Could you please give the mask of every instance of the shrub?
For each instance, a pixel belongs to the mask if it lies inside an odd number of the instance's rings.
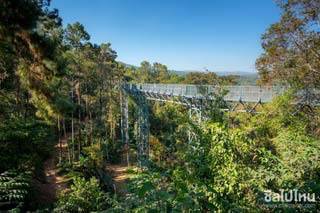
[[[67,193],[61,193],[59,200],[55,209],[55,212],[83,212],[100,211],[108,209],[112,205],[112,201],[108,194],[102,191],[99,185],[98,180],[93,177],[88,181],[83,178],[76,177],[71,187],[71,191]]]

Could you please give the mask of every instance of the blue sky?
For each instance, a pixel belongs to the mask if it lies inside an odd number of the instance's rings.
[[[91,36],[91,41],[95,43],[110,42],[118,54],[118,60],[129,64],[138,65],[144,60],[166,64],[170,69],[179,70],[202,70],[206,68],[212,71],[255,71],[254,61],[262,52],[260,41],[261,36],[268,26],[278,20],[280,16],[280,11],[273,0],[90,0],[79,0],[75,1],[67,0],[52,0],[51,6],[58,9],[64,25],[78,21],[83,24]]]

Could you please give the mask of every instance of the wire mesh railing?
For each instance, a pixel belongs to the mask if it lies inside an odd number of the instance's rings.
[[[259,101],[264,102],[269,102],[275,97],[279,95],[283,94],[286,89],[285,87],[275,86],[225,86],[221,87],[208,85],[198,85],[176,84],[138,84],[134,85],[129,85],[142,92],[164,95],[179,96],[191,98],[199,98],[209,96],[215,93],[218,93],[224,90],[226,91],[226,95],[223,97],[227,101],[238,101],[240,100],[244,102],[255,102]]]

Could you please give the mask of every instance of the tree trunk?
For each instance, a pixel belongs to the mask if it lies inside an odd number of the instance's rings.
[[[78,112],[78,120],[79,118],[78,123],[79,121],[78,128],[78,160],[80,159],[81,147],[81,87],[80,89],[81,85],[79,80],[78,91],[78,103],[79,107]]]
[[[25,95],[26,100],[25,105],[25,112],[24,117],[25,121],[26,121],[28,114],[29,100],[29,94],[26,90]]]
[[[89,109],[89,114],[90,126],[89,141],[89,145],[93,144],[92,143],[93,126],[92,115],[92,114],[90,110]]]
[[[62,149],[61,136],[61,132],[60,121],[60,117],[58,114],[58,122],[57,120],[58,124],[57,122],[58,128],[58,133],[59,147],[59,165],[62,161]]]
[[[87,147],[88,143],[88,97],[87,84],[85,84],[85,90],[86,94],[85,99],[85,144]]]
[[[72,149],[72,160],[74,160],[75,156],[74,152],[75,153],[74,137],[74,114],[72,110],[71,119],[71,133]],[[72,98],[72,102],[73,104],[74,90],[73,92],[74,86],[74,82],[72,79],[72,89],[71,94]]]
[[[71,157],[70,150],[69,141],[68,143],[69,139],[68,141],[66,130],[65,119],[63,119],[63,128],[64,136],[64,140],[66,140],[67,144],[68,158],[68,162],[71,163]]]

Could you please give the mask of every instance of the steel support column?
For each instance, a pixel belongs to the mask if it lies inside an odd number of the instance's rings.
[[[147,100],[143,97],[145,96],[141,96],[137,98],[138,115],[137,124],[138,132],[137,136],[138,156],[139,166],[141,167],[145,167],[147,163],[149,156],[149,133],[150,129],[149,118],[149,111],[147,103]]]
[[[124,149],[126,153],[126,162],[129,167],[130,164],[130,156],[129,149],[130,151],[129,140],[129,124],[128,105],[128,97],[125,91],[123,90],[121,90],[120,97],[121,116],[121,133],[122,141],[124,145]]]

